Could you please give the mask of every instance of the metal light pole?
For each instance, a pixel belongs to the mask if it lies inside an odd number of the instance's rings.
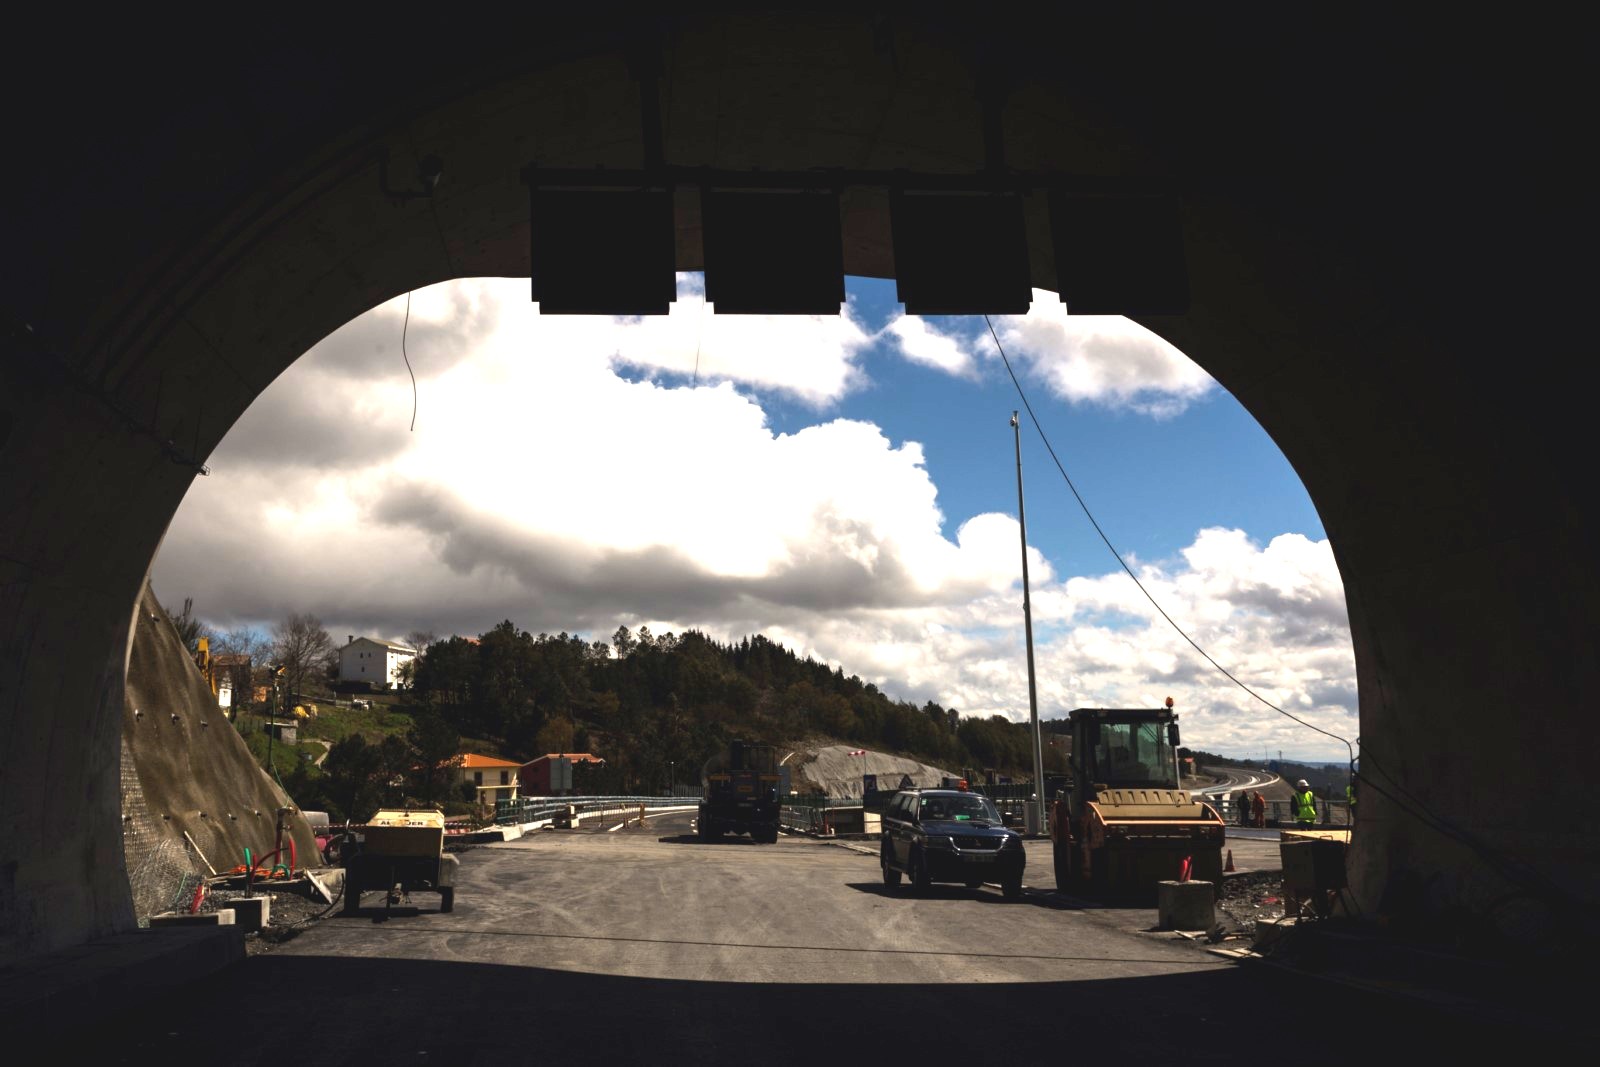
[[[1034,832],[1042,832],[1046,824],[1042,758],[1041,734],[1037,708],[1036,682],[1031,619],[1031,598],[1028,572],[1027,543],[1023,490],[1018,413],[1014,410],[1009,421],[1013,430],[1016,460],[1023,585],[1031,734],[1034,778],[1033,828]]]

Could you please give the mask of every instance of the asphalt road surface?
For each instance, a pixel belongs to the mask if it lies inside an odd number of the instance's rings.
[[[437,913],[435,895],[417,894],[417,913],[325,919],[271,952],[251,958],[153,1011],[120,1015],[112,1004],[87,1005],[81,1030],[52,1036],[51,1057],[59,1062],[283,1064],[760,1063],[1030,1063],[1112,1055],[1130,1062],[1386,1062],[1410,1048],[1431,1061],[1509,1040],[1529,1048],[1528,1035],[1499,1033],[1404,1002],[1257,965],[1244,968],[1154,927],[1153,910],[1098,908],[1060,899],[1048,885],[1048,847],[1034,844],[1024,900],[1007,904],[995,888],[938,887],[923,896],[882,886],[875,856],[833,843],[787,836],[774,845],[696,842],[686,813],[608,833],[614,819],[586,831],[550,832],[463,852],[454,913]]]

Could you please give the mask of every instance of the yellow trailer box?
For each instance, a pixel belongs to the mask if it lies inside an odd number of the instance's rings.
[[[372,856],[407,857],[438,857],[443,850],[444,816],[438,811],[379,810],[369,821],[364,832],[364,852]]]

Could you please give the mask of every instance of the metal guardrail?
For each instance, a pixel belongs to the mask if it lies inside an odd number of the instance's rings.
[[[686,802],[693,802],[695,798],[648,796],[565,796],[561,797],[520,797],[514,800],[497,800],[495,820],[496,825],[524,824],[541,821],[565,814],[570,806],[578,815],[611,809],[636,808],[642,805],[645,809],[685,806]]]
[[[1317,828],[1350,828],[1353,824],[1348,804],[1340,801],[1328,801],[1318,798],[1316,804],[1318,815]],[[1269,828],[1292,828],[1296,825],[1293,802],[1274,799],[1266,802],[1263,820]],[[1207,797],[1206,801],[1216,808],[1226,824],[1246,827],[1256,825],[1247,810],[1241,811],[1237,798],[1224,801],[1214,797]]]
[[[780,825],[785,828],[808,833],[823,833],[829,826],[828,811],[838,809],[859,809],[863,806],[860,798],[841,798],[816,795],[792,795],[784,799],[780,809]]]

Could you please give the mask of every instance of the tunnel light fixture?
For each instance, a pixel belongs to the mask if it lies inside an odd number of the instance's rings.
[[[891,219],[898,298],[912,315],[1025,314],[1031,303],[1031,285],[1022,201],[1018,194],[1007,192],[960,193],[897,191],[891,194]]]
[[[838,194],[831,191],[706,191],[702,197],[706,297],[717,314],[799,314],[836,315],[845,299],[842,244]]]
[[[530,211],[532,296],[543,314],[666,315],[675,296],[673,195],[664,189],[551,189],[532,187]]]
[[[1051,223],[1060,295],[1070,314],[1161,315],[1185,313],[1188,309],[1189,292],[1180,216],[1176,197],[1159,195],[1082,195],[1056,191],[1050,197]]]
[[[1071,314],[1174,314],[1187,310],[1188,289],[1176,200],[1152,179],[1013,172],[926,174],[880,170],[744,171],[660,164],[640,170],[526,167],[522,178],[530,188],[532,297],[545,313],[632,315],[667,313],[675,296],[677,253],[674,189],[700,188],[708,299],[719,313],[836,314],[844,296],[840,195],[845,188],[878,189],[888,194],[898,295],[909,314],[1024,314],[1031,303],[1032,279],[1023,196],[1048,193],[1059,290]]]

